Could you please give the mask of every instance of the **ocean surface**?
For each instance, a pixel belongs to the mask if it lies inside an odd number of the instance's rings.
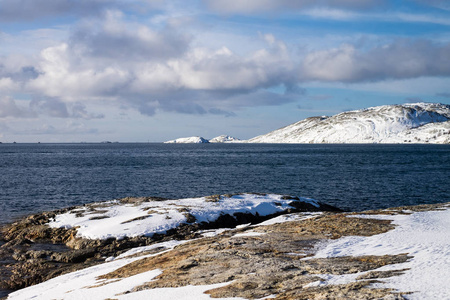
[[[246,192],[277,193],[309,197],[348,210],[356,211],[404,205],[445,202],[450,201],[450,145],[291,145],[269,144],[161,144],[143,143],[139,144],[0,144],[0,223],[10,222],[19,217],[29,214],[97,201],[108,200],[130,196],[157,196],[169,198],[195,197],[216,194]]]

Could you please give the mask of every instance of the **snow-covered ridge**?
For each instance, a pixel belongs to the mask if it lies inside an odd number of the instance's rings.
[[[180,138],[173,140],[166,141],[165,143],[223,143],[236,142],[240,141],[239,139],[228,135],[221,135],[209,140],[208,140],[202,137],[196,136],[192,137]]]
[[[202,137],[197,136],[193,136],[193,137],[180,138],[173,140],[166,141],[165,143],[194,143],[198,144],[203,143],[208,143],[210,142]]]
[[[450,105],[434,103],[411,103],[400,105],[387,105],[346,112],[329,117],[315,117],[306,119],[271,132],[248,140],[251,143],[450,143]]]
[[[240,139],[227,135],[221,135],[209,140],[210,143],[222,143],[235,142],[239,142],[240,140]]]
[[[221,215],[228,215],[232,216],[237,213],[249,213],[253,215],[264,216],[272,215],[294,209],[293,202],[301,202],[317,208],[321,207],[320,203],[312,199],[291,197],[273,194],[237,194],[239,195],[219,196],[219,195],[204,197],[173,200],[143,202],[137,205],[133,203],[125,204],[117,200],[103,202],[87,207],[78,207],[66,213],[57,215],[53,221],[48,224],[52,228],[77,228],[77,233],[79,237],[91,239],[101,239],[143,236],[152,236],[157,233],[162,234],[183,224],[190,223],[215,222]]]

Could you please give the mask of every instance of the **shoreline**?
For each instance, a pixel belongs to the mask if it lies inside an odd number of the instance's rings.
[[[266,242],[270,244],[275,242],[285,246],[290,251],[299,252],[288,241],[294,237],[286,238],[286,231],[293,230],[284,223],[261,226],[254,225],[235,228],[238,223],[244,223],[249,220],[242,220],[227,227],[228,232],[210,237],[202,237],[199,226],[187,228],[172,234],[153,237],[125,238],[119,240],[107,239],[100,242],[95,240],[90,242],[85,239],[77,239],[75,229],[69,229],[61,230],[60,228],[44,229],[47,221],[55,217],[57,213],[66,213],[68,209],[55,212],[40,213],[40,217],[30,216],[21,220],[29,225],[34,229],[28,232],[28,239],[31,233],[37,234],[33,239],[17,241],[16,247],[13,251],[14,258],[29,269],[21,269],[29,272],[33,262],[42,262],[50,259],[59,264],[71,265],[64,270],[60,269],[50,274],[42,276],[37,269],[35,274],[38,283],[63,274],[70,275],[70,272],[105,263],[106,257],[117,257],[136,247],[149,246],[157,243],[183,239],[190,244],[196,241],[209,239],[209,243],[216,243],[224,239],[236,239],[239,232],[243,233],[239,239],[265,239],[263,234],[272,236]],[[440,204],[429,204],[388,209],[374,210],[362,212],[331,212],[312,217],[310,221],[294,221],[295,228],[299,228],[294,239],[298,239],[298,234],[307,235],[301,238],[302,244],[301,248],[306,255],[301,255],[295,258],[307,257],[313,255],[307,251],[312,251],[319,241],[334,240],[344,236],[355,235],[369,236],[387,232],[394,228],[390,221],[375,221],[369,218],[351,218],[347,217],[363,214],[367,216],[384,214],[388,216],[393,215],[436,210],[443,207],[450,207],[450,202]],[[64,249],[59,254],[52,250],[36,248],[36,245],[46,245],[38,242],[45,239],[57,245],[64,245],[72,250]],[[379,266],[385,264],[407,262],[409,256],[389,256],[387,262],[383,259],[374,265]],[[349,264],[349,260],[338,261],[334,259],[327,264],[336,266]],[[374,292],[364,286],[368,284],[363,284],[357,289],[369,294]],[[286,213],[297,215],[301,215],[301,212],[295,212],[291,210],[278,214],[280,218]],[[255,289],[245,289],[244,294],[249,297],[249,293],[259,292]],[[367,269],[367,263],[363,262],[356,268]],[[241,252],[239,243],[230,248]],[[260,223],[263,219],[258,220],[250,220],[252,224]],[[279,276],[284,274],[286,270],[277,270]],[[224,228],[223,224],[217,224],[214,228]],[[221,251],[217,250],[213,253],[220,256]],[[285,253],[284,260],[291,257]],[[112,275],[116,279],[123,275]],[[381,292],[392,294],[392,291],[383,291]],[[43,229],[40,234],[36,227]],[[317,222],[314,226],[307,222]],[[189,256],[196,255],[194,250]],[[378,276],[386,276],[385,272]],[[259,232],[252,237],[253,232]],[[161,283],[151,288],[157,288]],[[4,244],[0,249],[5,250]],[[23,223],[19,227],[25,228]],[[31,284],[24,283],[24,287]],[[273,214],[270,218],[277,217]],[[24,251],[27,246],[29,251]],[[38,236],[44,232],[44,236]],[[193,250],[189,249],[186,253]],[[247,240],[244,244],[249,243]],[[229,291],[224,294],[228,295]]]
[[[204,217],[204,210],[189,210],[183,203],[168,215],[154,210],[165,210],[164,206],[173,206],[177,200],[172,200],[155,197],[124,198],[116,201],[107,201],[94,203],[30,215],[10,224],[0,227],[0,239],[5,242],[0,248],[0,274],[3,290],[15,290],[39,283],[63,274],[91,266],[103,263],[107,257],[116,256],[132,248],[172,240],[186,240],[200,237],[199,231],[203,230],[234,227],[241,224],[261,222],[285,213],[326,210],[339,211],[337,208],[308,199],[289,196],[264,194],[226,194],[184,200],[188,203],[194,201],[205,204],[207,209],[214,211],[215,206],[225,203],[231,203],[234,198],[238,201],[245,201],[245,205],[256,205],[252,210],[247,212],[238,207],[233,210],[233,206],[226,206],[224,213],[219,209],[210,220]],[[80,236],[80,229],[64,225],[58,226],[48,226],[59,215],[72,216],[75,221],[83,220],[98,227],[100,222],[104,223],[104,228],[108,234],[114,221],[104,213],[109,209],[133,209],[137,217],[126,215],[126,219],[118,221],[117,236],[91,237]],[[122,234],[122,230],[130,230],[125,228],[134,225],[139,230],[140,222],[145,219],[150,220],[158,218],[159,223],[176,219],[181,216],[185,221],[176,222],[162,231],[157,231],[152,234],[133,234],[129,236]],[[149,210],[150,205],[156,206]],[[113,211],[113,216],[119,212]]]

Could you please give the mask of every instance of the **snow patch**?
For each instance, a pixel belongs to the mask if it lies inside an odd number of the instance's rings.
[[[175,228],[188,221],[188,214],[195,219],[195,223],[208,222],[215,222],[222,214],[249,213],[264,216],[282,212],[293,207],[288,204],[297,200],[285,199],[281,195],[269,194],[265,195],[247,194],[240,194],[229,197],[222,196],[218,199],[212,200],[207,197],[160,201],[143,202],[142,204],[123,204],[116,200],[102,203],[101,210],[92,212],[87,208],[78,208],[63,214],[56,215],[55,219],[48,224],[53,228],[77,228],[77,233],[79,237],[91,239],[103,239],[114,238],[121,239],[125,237],[150,236],[156,233],[163,234],[169,230]],[[306,198],[300,198],[300,201],[318,205],[316,201]]]
[[[407,253],[414,257],[407,262],[401,264],[389,265],[381,267],[377,271],[408,269],[401,275],[379,280],[384,283],[376,284],[375,287],[392,288],[402,292],[415,292],[404,297],[408,299],[450,299],[450,285],[447,284],[450,277],[450,208],[444,210],[423,212],[416,212],[410,215],[366,215],[358,217],[392,220],[397,227],[389,232],[368,237],[354,236],[345,237],[323,244],[313,258],[319,258],[345,256],[383,255],[393,255]]]

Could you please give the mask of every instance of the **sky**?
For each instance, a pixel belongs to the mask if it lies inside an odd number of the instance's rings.
[[[208,139],[225,133],[245,140],[312,116],[332,115],[345,111],[381,105],[417,102],[437,102],[450,104],[450,1],[444,0],[212,0],[173,1],[152,0],[0,0],[0,142],[160,142],[181,137],[200,136]]]

